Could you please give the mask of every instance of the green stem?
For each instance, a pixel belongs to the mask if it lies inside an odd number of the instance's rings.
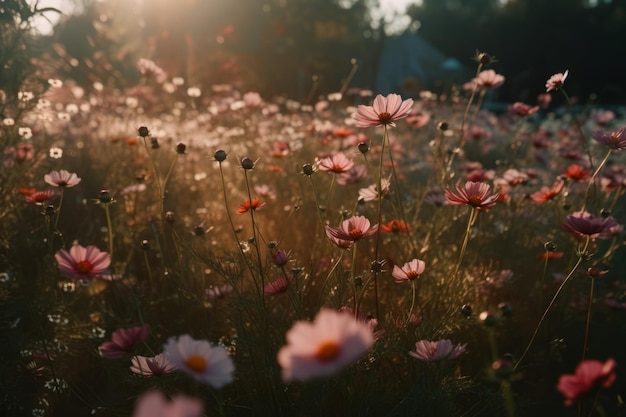
[[[59,200],[59,204],[58,204],[56,216],[54,226],[55,231],[58,230],[58,224],[60,216],[63,201],[64,193],[64,187],[61,187]]]
[[[460,269],[464,257],[471,232],[472,225],[473,225],[476,219],[478,214],[478,210],[474,207],[472,207],[468,221],[467,227],[465,233],[458,261],[454,271],[453,277],[457,278],[456,277]]]
[[[594,184],[595,186],[595,180],[597,176],[603,167],[604,167],[608,160],[612,152],[612,149],[609,149],[606,155],[589,180],[585,193],[583,203],[583,207],[582,205],[581,211],[584,211],[586,206],[589,193],[590,189]]]
[[[107,222],[108,235],[109,251],[111,258],[113,257],[113,251],[114,245],[113,241],[114,237],[110,212],[110,208],[108,203],[105,203],[104,206]]]
[[[586,320],[585,333],[582,355],[582,361],[584,361],[586,357],[586,352],[587,350],[589,333],[591,317],[593,301],[593,295],[594,289],[595,277],[591,276],[591,283],[589,295],[589,301]]]
[[[578,253],[578,260],[558,288],[555,294],[545,310],[535,329],[530,341],[529,342],[520,358],[515,365],[514,368],[515,370],[520,365],[525,357],[529,351],[537,335],[541,326],[545,320],[548,314],[562,290],[573,275],[582,262],[587,249],[590,242],[590,237],[587,235],[583,249]]]

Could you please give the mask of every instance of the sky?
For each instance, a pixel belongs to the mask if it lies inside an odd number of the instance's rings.
[[[379,0],[380,10],[376,14],[380,13],[384,16],[388,26],[388,30],[389,34],[401,32],[408,27],[410,23],[407,16],[402,16],[408,4],[413,3],[421,3],[421,0]],[[61,17],[55,13],[47,13],[45,17],[36,17],[34,24],[35,28],[41,33],[47,35],[53,32],[53,26]],[[71,0],[27,0],[31,4],[38,3],[39,8],[52,7],[56,8],[67,14],[71,13],[73,8]]]

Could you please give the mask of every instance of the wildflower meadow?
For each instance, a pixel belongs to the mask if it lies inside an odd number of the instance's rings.
[[[485,102],[506,80],[492,54],[478,50],[472,61],[474,76],[444,91],[382,94],[354,85],[348,76],[336,93],[299,101],[282,96],[270,97],[226,83],[199,86],[143,57],[136,63],[136,84],[120,90],[94,78],[84,84],[60,77],[36,59],[20,19],[28,19],[21,10],[1,25],[3,71],[0,76],[0,277],[2,357],[1,408],[5,416],[122,416],[145,417],[246,416],[507,416],[618,416],[625,415],[626,290],[624,253],[626,112],[574,101],[568,94],[568,82],[578,74],[564,62],[560,74],[545,70],[545,85],[530,86],[537,98],[490,109]]]

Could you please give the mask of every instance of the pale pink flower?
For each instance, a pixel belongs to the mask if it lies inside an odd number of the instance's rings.
[[[566,374],[561,376],[558,381],[557,388],[565,397],[565,405],[569,406],[572,405],[587,394],[591,394],[597,389],[610,387],[616,379],[614,370],[617,364],[614,359],[608,359],[605,363],[595,360],[587,360],[580,362],[576,369],[575,374]]]
[[[234,288],[229,284],[225,284],[221,286],[211,287],[206,289],[205,294],[208,298],[213,299],[213,298],[222,299],[232,292]]]
[[[456,184],[457,195],[447,188],[445,190],[446,199],[449,203],[455,205],[460,205],[467,204],[480,210],[493,207],[496,203],[500,194],[498,193],[489,196],[490,188],[488,184],[477,182],[467,181],[463,188]]]
[[[272,296],[277,295],[283,293],[287,291],[290,285],[290,281],[285,276],[281,276],[273,281],[266,283],[264,289],[263,288],[264,295],[268,296]]]
[[[44,176],[44,181],[48,184],[55,187],[73,187],[78,184],[82,180],[75,173],[71,173],[65,170],[58,171],[52,171]]]
[[[338,228],[327,226],[325,227],[327,236],[331,238],[353,242],[373,235],[378,230],[378,224],[370,228],[370,222],[365,216],[355,216],[343,221],[340,227]]]
[[[364,355],[374,342],[374,337],[369,325],[355,319],[353,315],[324,308],[320,310],[313,322],[303,321],[297,321],[286,334],[287,345],[283,346],[279,351],[277,357],[278,362],[282,369],[283,380],[287,382],[296,380],[303,381],[318,377],[330,376],[338,372],[343,368],[355,362]]]
[[[410,351],[409,355],[420,360],[428,362],[434,362],[452,360],[457,358],[466,351],[466,345],[459,344],[455,345],[448,339],[443,339],[438,341],[434,341],[422,340],[415,343],[416,348],[415,351]]]
[[[394,127],[395,125],[394,121],[407,117],[410,113],[412,109],[413,103],[413,99],[402,100],[401,96],[394,94],[389,94],[386,98],[381,95],[377,95],[374,100],[373,106],[359,105],[354,118],[358,127],[363,127],[380,126],[384,125]]]
[[[209,342],[205,340],[196,340],[188,335],[182,335],[177,338],[173,337],[168,340],[164,347],[164,355],[177,369],[190,375],[194,378],[215,388],[220,388],[233,380],[234,364],[226,349],[220,346],[214,346]]]
[[[144,393],[138,397],[132,417],[202,417],[204,414],[203,402],[198,398],[188,396],[180,394],[174,396],[171,400],[167,400],[165,396],[158,390],[154,390]]]
[[[136,346],[144,342],[148,335],[149,329],[149,325],[146,325],[127,328],[120,328],[114,331],[111,336],[111,341],[104,342],[99,348],[100,355],[104,358],[109,359],[117,359],[125,357]]]
[[[424,271],[426,266],[424,261],[418,259],[414,259],[411,261],[406,263],[401,267],[395,265],[392,271],[392,275],[395,279],[395,283],[400,283],[414,280],[420,276]]]
[[[378,188],[377,184],[373,184],[368,187],[360,189],[359,192],[359,198],[366,202],[378,200],[379,196]],[[388,178],[381,179],[382,196],[384,197],[388,194],[391,182]]]
[[[158,376],[172,372],[177,369],[173,364],[169,362],[163,353],[161,353],[153,357],[147,357],[138,355],[131,357],[131,366],[130,368],[133,373],[143,376]]]
[[[497,73],[493,70],[489,69],[480,72],[474,81],[477,86],[487,89],[492,89],[498,87],[504,83],[505,77]]]
[[[96,247],[91,245],[86,247],[79,245],[73,245],[69,252],[63,249],[56,251],[55,258],[62,273],[71,278],[79,280],[87,280],[108,273],[107,269],[111,262],[111,258],[109,253],[101,251]]]
[[[548,92],[561,88],[564,82],[568,75],[568,71],[567,70],[563,73],[558,73],[553,75],[547,80],[546,85],[546,91]]]
[[[354,165],[354,161],[346,156],[344,153],[339,152],[331,156],[321,159],[318,163],[319,170],[324,171],[333,172],[337,174],[347,173]]]

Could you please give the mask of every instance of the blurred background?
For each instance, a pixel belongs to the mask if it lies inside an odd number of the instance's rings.
[[[567,92],[585,103],[591,97],[603,104],[618,104],[626,91],[623,72],[624,44],[626,37],[626,0],[169,0],[29,0],[40,7],[56,7],[64,14],[48,11],[35,22],[43,58],[61,76],[75,79],[79,84],[97,81],[117,88],[135,84],[140,79],[135,66],[139,58],[152,59],[172,77],[184,77],[188,85],[201,86],[226,83],[267,96],[283,95],[303,101],[316,79],[316,95],[338,91],[351,69],[351,59],[355,58],[360,66],[350,85],[380,93],[397,92],[406,96],[413,95],[424,89],[441,92],[472,77],[476,67],[473,57],[476,51],[486,52],[498,58],[492,68],[506,77],[506,83],[497,90],[495,99],[504,102],[521,101],[534,102],[550,75],[568,70]]]

